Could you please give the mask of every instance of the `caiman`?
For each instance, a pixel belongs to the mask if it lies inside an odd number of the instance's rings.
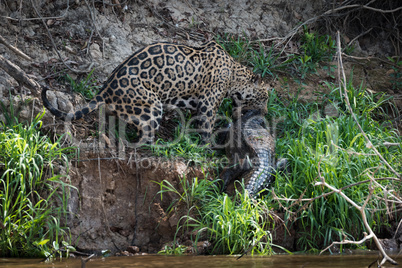
[[[263,190],[269,188],[274,181],[276,169],[281,168],[286,164],[286,160],[279,161],[278,168],[275,161],[275,136],[273,133],[273,129],[269,127],[267,122],[263,115],[258,110],[247,110],[243,115],[238,117],[229,127],[228,133],[226,135],[226,153],[231,163],[222,172],[220,177],[223,182],[223,190],[225,190],[228,184],[234,179],[239,178],[243,178],[245,183],[245,188],[251,197],[255,197]]]

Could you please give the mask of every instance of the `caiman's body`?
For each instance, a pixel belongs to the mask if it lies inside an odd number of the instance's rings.
[[[239,118],[230,126],[229,133],[226,140],[226,153],[229,158],[231,164],[222,173],[221,178],[224,183],[224,189],[230,181],[236,178],[243,178],[245,182],[245,187],[251,197],[258,194],[261,190],[269,188],[274,180],[275,166],[275,136],[270,132],[265,119],[257,110],[249,110]]]

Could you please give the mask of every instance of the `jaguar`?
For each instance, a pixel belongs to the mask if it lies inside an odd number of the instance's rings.
[[[196,127],[200,132],[204,142],[209,142],[215,122],[216,113],[224,98],[232,98],[234,109],[251,108],[267,113],[268,90],[259,77],[246,67],[237,62],[215,41],[210,41],[197,47],[164,42],[155,43],[145,47],[134,53],[118,66],[114,70],[102,87],[98,94],[85,106],[81,109],[72,113],[67,113],[54,107],[47,98],[48,87],[42,86],[42,99],[45,107],[56,117],[66,121],[72,121],[77,120],[97,109],[101,105],[107,105],[109,109],[115,112],[119,118],[134,126],[140,138],[138,143],[152,143],[155,131],[159,128],[161,122],[163,110],[175,107],[194,110],[198,116]]]

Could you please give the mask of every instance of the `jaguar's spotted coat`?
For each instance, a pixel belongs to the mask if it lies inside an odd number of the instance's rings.
[[[76,120],[98,108],[102,104],[107,104],[111,110],[115,111],[119,117],[135,126],[139,134],[145,142],[152,142],[154,131],[158,129],[162,115],[164,105],[196,110],[199,117],[198,128],[202,130],[204,141],[209,139],[214,125],[216,112],[224,97],[231,97],[238,107],[261,109],[265,114],[267,109],[268,89],[262,85],[251,71],[237,62],[223,50],[221,46],[212,40],[198,47],[192,47],[168,43],[156,43],[148,46],[136,52],[117,67],[105,83],[97,96],[82,109],[73,113],[65,113],[53,107],[46,97],[46,86],[42,92],[42,98],[45,106],[52,114],[64,120]]]

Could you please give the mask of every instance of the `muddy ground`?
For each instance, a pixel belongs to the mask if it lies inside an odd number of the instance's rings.
[[[105,81],[114,68],[127,57],[143,46],[159,41],[177,42],[192,45],[198,45],[213,38],[217,34],[228,33],[247,36],[251,39],[265,40],[286,37],[297,24],[326,11],[327,4],[333,1],[300,1],[282,0],[252,1],[174,0],[129,1],[125,4],[110,6],[99,1],[93,6],[86,1],[40,1],[26,2],[7,0],[0,2],[0,34],[12,45],[18,48],[34,59],[30,61],[21,58],[4,46],[0,44],[0,54],[18,65],[34,79],[51,87],[54,93],[49,97],[52,103],[61,110],[70,111],[86,101],[59,78],[67,74],[76,79],[84,79],[92,68],[99,83]],[[75,247],[83,251],[97,251],[108,249],[114,252],[121,252],[129,248],[132,253],[143,252],[155,253],[165,244],[172,241],[180,218],[188,213],[184,207],[168,215],[167,209],[175,198],[174,194],[165,194],[162,200],[158,192],[160,188],[157,183],[165,179],[180,189],[180,176],[204,178],[202,171],[187,161],[177,159],[173,161],[136,154],[132,151],[126,151],[121,156],[117,150],[99,150],[90,146],[81,150],[80,157],[71,162],[69,174],[72,183],[79,191],[72,190],[69,205],[72,215],[68,221]],[[384,59],[394,53],[392,44],[385,42],[368,42],[365,36],[356,40],[354,57],[344,57],[347,72],[353,69],[353,78],[356,85],[362,82],[375,92],[384,92],[394,97],[394,114],[397,119],[402,110],[402,93],[393,87],[390,76],[395,70]],[[336,81],[333,74],[321,70],[306,79],[299,98],[307,102],[316,100],[326,81]],[[0,86],[1,98],[7,105],[9,90],[15,100],[32,98],[36,95],[21,86],[0,68]],[[301,85],[285,75],[277,79],[266,81],[282,95],[288,97],[297,91]],[[85,144],[97,143],[87,132],[96,121],[92,119],[79,122],[72,127],[73,136]],[[64,124],[47,113],[44,119],[44,130],[53,135],[64,132]],[[294,233],[284,236],[284,227],[279,225],[274,242],[294,251]],[[21,119],[29,119],[43,109],[40,98],[21,108]],[[191,232],[180,237],[182,243],[189,244]],[[288,43],[286,49],[299,45],[295,40]],[[206,243],[200,243],[198,249],[201,253]],[[394,122],[401,130],[400,117]],[[356,37],[343,35],[350,40]]]

